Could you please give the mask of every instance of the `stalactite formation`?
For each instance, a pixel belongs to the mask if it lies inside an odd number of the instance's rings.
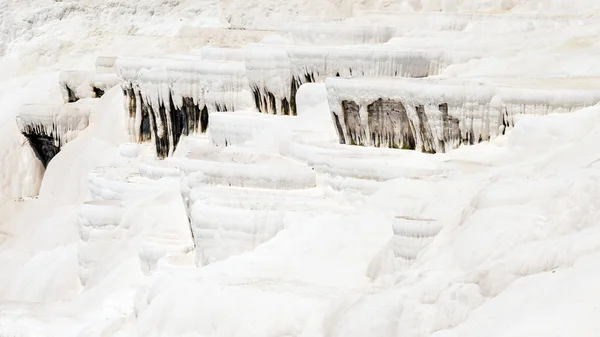
[[[418,122],[421,141],[421,151],[427,153],[436,153],[436,147],[434,143],[435,139],[425,111],[425,107],[422,105],[418,105],[420,106],[415,107],[419,123]]]
[[[152,130],[154,122],[154,115],[151,115],[149,112],[150,107],[144,101],[139,92],[129,100],[133,100],[134,104],[133,107],[135,108],[138,104],[135,99],[137,96],[139,99],[140,112],[141,116],[140,127],[138,134],[138,142],[150,141],[152,137]],[[133,110],[133,117],[135,118],[136,114],[136,110]],[[130,110],[130,116],[132,113]]]
[[[297,111],[295,95],[300,86],[305,83],[324,82],[329,76],[342,77],[375,77],[384,76],[407,77],[424,77],[430,75],[437,74],[444,65],[442,53],[412,52],[388,46],[368,47],[360,46],[338,47],[278,45],[258,45],[250,48],[245,59],[248,77],[256,108],[260,113],[287,115],[296,115]],[[282,83],[289,83],[289,87],[284,88]]]
[[[438,108],[441,114],[442,118],[442,136],[439,140],[439,148],[445,151],[458,147],[460,144],[460,134],[459,121],[457,118],[453,117],[448,114],[448,103],[443,103],[438,105]]]
[[[367,106],[369,131],[371,135],[371,144],[379,147],[383,146],[392,148],[415,149],[416,144],[413,123],[408,117],[406,110],[402,102],[397,101],[379,99]]]
[[[298,83],[294,80],[292,80],[290,86],[290,94],[291,92],[289,103],[289,110],[291,115],[297,115],[296,96],[297,91],[299,87]]]
[[[48,125],[38,124],[26,124],[21,127],[21,133],[26,137],[36,156],[41,162],[45,168],[46,168],[51,160],[60,152],[61,146],[61,141],[55,130],[55,125],[50,126],[51,130],[48,130]]]
[[[30,104],[22,106],[16,118],[16,123],[18,128],[21,133],[28,141],[36,156],[46,168],[50,162],[60,151],[63,146],[77,137],[80,131],[84,130],[89,124],[89,115],[91,108],[90,102],[84,100],[77,103],[68,104],[64,106],[44,105]]]
[[[129,111],[129,133],[133,142],[145,142],[152,141],[156,148],[156,153],[159,158],[171,156],[177,148],[182,136],[206,132],[209,124],[209,113],[228,112],[251,107],[253,99],[256,106],[273,104],[272,100],[260,102],[263,95],[257,87],[249,87],[242,52],[213,48],[204,57],[166,57],[150,58],[128,57],[119,58],[116,63],[117,75],[127,98],[125,106]],[[222,61],[219,57],[225,57],[229,61]]]
[[[262,113],[271,114],[279,114],[277,100],[274,94],[265,88],[260,89],[260,88],[254,85],[251,89],[256,109]],[[282,110],[287,109],[289,112],[290,106],[285,107],[282,104]]]
[[[205,105],[201,111],[200,118],[200,127],[201,125],[200,131],[201,133],[205,133],[207,131],[209,124],[209,115],[208,110],[206,106]]]
[[[439,109],[443,122],[441,140],[437,137],[427,115],[423,105],[415,106],[415,118],[411,118],[403,101],[380,98],[366,105],[367,125],[363,124],[360,117],[361,105],[351,100],[341,100],[340,107],[343,125],[338,115],[334,112],[332,116],[338,137],[341,144],[382,147],[412,150],[417,150],[427,153],[445,152],[448,146],[456,147],[465,141],[470,142],[472,138],[472,131],[466,132],[466,140],[461,135],[458,119],[448,115],[446,103],[440,104]],[[365,137],[367,131],[369,136]]]
[[[207,106],[196,103],[192,97],[182,97],[180,106],[176,104],[173,93],[169,91],[166,103],[162,98],[159,98],[157,107],[152,105],[149,98],[145,98],[141,91],[136,89],[131,85],[127,85],[123,90],[127,103],[130,118],[134,123],[138,123],[134,132],[136,142],[146,142],[153,139],[156,149],[156,153],[159,158],[164,158],[170,155],[175,151],[182,136],[187,135],[206,132],[209,121],[209,115]],[[227,105],[215,104],[215,111],[229,111]]]
[[[75,95],[75,91],[71,89],[68,85],[65,85],[66,90],[68,94],[68,103],[73,103],[78,101],[80,99]]]
[[[341,144],[408,149],[412,149],[426,153],[442,153],[456,148],[462,145],[471,145],[488,141],[494,137],[505,134],[507,129],[514,126],[516,116],[521,114],[544,115],[551,113],[566,113],[597,104],[600,99],[600,91],[593,89],[573,89],[567,90],[546,87],[535,89],[524,87],[520,84],[513,87],[507,86],[505,82],[494,84],[495,79],[489,79],[490,84],[482,84],[478,81],[470,85],[470,80],[387,78],[345,78],[329,77],[326,82],[327,96],[333,123]]]
[[[346,127],[346,136],[348,140],[347,144],[354,145],[364,145],[363,139],[364,137],[364,132],[361,126],[361,124],[359,112],[360,108],[356,102],[347,100],[343,100],[341,104],[344,123]]]

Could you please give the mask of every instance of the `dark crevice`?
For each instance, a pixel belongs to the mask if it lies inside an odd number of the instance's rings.
[[[160,122],[162,126],[161,130],[162,132],[156,134],[156,147],[159,158],[164,158],[168,156],[170,149],[169,135],[167,127],[168,126],[166,109],[163,101],[159,100],[157,122]]]
[[[264,105],[260,106],[264,109],[263,111],[264,113],[268,113],[269,112],[267,106],[268,108],[267,102],[267,98],[263,96],[262,99],[262,104]]]
[[[189,126],[188,116],[182,109],[178,109],[173,102],[173,98],[171,93],[169,93],[169,112],[171,123],[171,133],[173,140],[173,150],[174,152],[182,135],[188,135],[189,133],[188,124]]]
[[[501,119],[502,131],[501,135],[505,135],[506,131],[509,126],[508,115],[508,114],[506,107],[503,111],[503,112],[501,115],[502,121]]]
[[[96,98],[101,98],[105,93],[105,91],[99,88],[95,87],[93,87],[93,91],[95,95]]]
[[[51,160],[60,152],[60,140],[47,133],[45,127],[41,125],[25,125],[21,132],[27,139],[36,156],[46,169]]]
[[[152,136],[152,131],[156,132],[154,122],[154,116],[150,114],[148,105],[144,101],[139,92],[138,95],[140,100],[141,120],[139,138],[138,142],[150,141]],[[133,115],[135,116],[135,111]]]
[[[257,86],[253,86],[252,89],[253,96],[256,109],[260,112],[264,112],[261,108],[261,96],[260,91]]]
[[[269,104],[271,111],[273,111],[273,114],[277,114],[277,109],[275,96],[270,92],[268,92]]]
[[[132,86],[129,87],[123,90],[123,92],[124,96],[128,98],[129,116],[131,118],[135,118],[136,114],[136,106],[137,108],[136,101],[136,96]]]
[[[200,118],[201,132],[204,133],[205,133],[208,128],[209,122],[209,114],[206,106],[204,106],[201,112]]]
[[[200,110],[197,104],[195,104],[193,98],[189,97],[182,97],[182,103],[183,105],[181,109],[182,113],[185,117],[185,121],[184,128],[182,132],[185,136],[195,132],[198,132],[199,128],[200,114]]]
[[[78,101],[79,99],[75,94],[75,93],[69,86],[65,85],[66,91],[67,89],[68,97],[68,103],[73,103]]]
[[[160,111],[165,109],[164,107],[160,102],[158,112],[155,112],[153,107],[150,105],[144,104],[148,112],[154,137],[156,153],[159,158],[165,158],[168,154],[168,137],[166,137],[167,133],[164,130],[164,124],[162,128],[163,133],[162,131],[159,135],[158,128],[158,124],[163,122]]]
[[[474,133],[471,127],[467,132],[464,139],[463,138],[463,143],[470,145],[474,145]]]
[[[291,82],[290,99],[290,106],[291,114],[295,116],[297,113],[296,99],[295,97],[299,86],[295,79],[293,77]]]
[[[282,113],[284,115],[290,115],[290,106],[288,102],[287,98],[283,98],[281,101]]]

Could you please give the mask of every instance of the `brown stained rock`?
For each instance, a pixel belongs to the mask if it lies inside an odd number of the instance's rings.
[[[347,142],[351,145],[364,145],[364,131],[361,124],[359,111],[360,107],[356,102],[344,100],[342,103],[342,112],[344,121],[346,128],[346,136]]]
[[[415,129],[413,124],[408,117],[406,110],[402,102],[391,100],[383,100],[381,98],[367,106],[368,120],[371,139],[371,143],[375,146],[379,147],[383,146],[392,148],[415,149],[416,145]]]
[[[417,115],[419,122],[419,132],[421,137],[422,143],[422,152],[429,153],[436,153],[435,140],[423,105],[420,105],[416,107],[415,106]]]
[[[443,137],[441,147],[446,151],[458,147],[461,143],[461,133],[459,127],[459,120],[453,117],[448,114],[448,103],[443,103],[439,105],[439,109],[442,115],[442,122],[443,132],[442,130]]]
[[[137,92],[137,97],[139,97],[140,103],[141,117],[142,119],[140,125],[140,129],[138,142],[150,141],[154,127],[154,117],[149,111],[149,107],[142,98],[141,93]]]

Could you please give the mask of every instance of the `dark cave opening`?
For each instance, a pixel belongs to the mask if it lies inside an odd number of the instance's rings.
[[[60,152],[60,141],[47,133],[42,125],[25,125],[21,132],[27,139],[36,156],[46,169],[51,160]]]

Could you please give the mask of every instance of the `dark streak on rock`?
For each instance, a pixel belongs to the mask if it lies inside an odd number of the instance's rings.
[[[273,110],[273,114],[277,114],[277,109],[275,96],[270,92],[268,92],[269,106],[271,110],[272,112]]]
[[[189,125],[188,116],[183,110],[176,107],[173,101],[172,93],[169,93],[169,115],[171,122],[171,126],[170,131],[172,136],[173,142],[173,150],[174,152],[182,135],[186,135],[190,133],[188,127]]]
[[[284,115],[290,115],[290,106],[288,102],[287,98],[283,98],[281,101],[282,113]]]
[[[367,106],[369,128],[371,135],[371,140],[373,145],[379,147],[384,146],[392,148],[415,149],[416,145],[415,129],[407,114],[406,110],[402,102],[390,100],[383,100],[381,98]]]
[[[420,106],[415,107],[417,115],[419,122],[419,130],[422,143],[422,152],[429,153],[436,153],[434,141],[434,137],[423,105],[418,105]]]
[[[505,109],[504,107],[503,112],[501,115],[501,121],[502,129],[501,134],[504,135],[505,135],[506,129],[510,127],[508,116],[508,112],[506,108]]]
[[[66,91],[67,89],[68,97],[68,103],[73,103],[78,101],[79,99],[75,94],[75,92],[67,85],[65,85]]]
[[[332,113],[334,119],[334,123],[336,128],[336,130],[339,140],[340,144],[345,144],[345,141],[342,127],[338,116],[334,113]]]
[[[438,107],[442,115],[442,135],[443,139],[441,141],[440,147],[446,151],[452,148],[458,147],[461,143],[461,133],[459,127],[459,120],[453,117],[448,114],[448,103],[441,103]]]
[[[158,110],[146,101],[140,91],[133,88],[133,84],[127,87],[124,87],[123,92],[127,99],[129,113],[129,117],[135,119],[137,115],[136,110],[139,106],[141,118],[138,132],[139,136],[136,142],[146,142],[154,139],[157,156],[162,159],[167,156],[175,150],[182,136],[200,132],[205,133],[208,127],[209,117],[208,110],[206,106],[201,107],[195,103],[192,97],[182,97],[181,106],[178,106],[174,100],[172,92],[169,92],[168,102],[159,101]],[[229,111],[227,106],[216,103],[215,107],[217,111]],[[164,126],[159,134],[158,122]],[[170,124],[166,122],[170,120]]]
[[[194,103],[193,98],[189,97],[183,97],[182,102],[183,106],[180,108],[187,117],[187,126],[185,129],[184,134],[187,135],[193,133],[198,132],[199,128],[200,118],[200,114],[201,112],[198,105]]]
[[[60,152],[60,139],[55,138],[52,134],[47,132],[46,127],[38,124],[28,124],[21,130],[22,134],[26,137],[36,156],[46,169],[51,160]],[[51,128],[55,129],[54,124]]]
[[[203,133],[205,133],[208,128],[209,124],[209,117],[208,110],[206,106],[205,105],[201,111],[200,118],[200,123],[201,129],[199,130]]]
[[[295,116],[297,113],[296,99],[295,97],[299,86],[295,79],[292,79],[290,87],[291,87],[290,93],[290,107],[291,115]]]
[[[155,127],[154,119],[154,115],[149,113],[149,107],[144,101],[139,92],[138,91],[138,96],[140,101],[141,121],[139,133],[139,137],[138,142],[150,141],[152,136],[152,132]],[[135,111],[134,116],[135,118]]]
[[[342,111],[345,127],[346,125],[346,137],[350,145],[364,145],[362,138],[363,138],[364,132],[361,126],[360,116],[359,114],[360,106],[356,102],[352,101],[344,100],[342,103]]]
[[[256,109],[260,112],[265,112],[261,110],[261,97],[259,88],[255,86],[252,86],[251,90],[252,90],[254,101]]]

